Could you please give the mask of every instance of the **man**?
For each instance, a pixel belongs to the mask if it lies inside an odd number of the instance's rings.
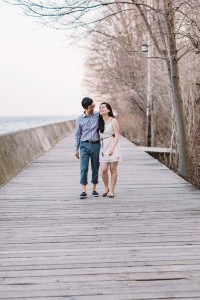
[[[92,176],[91,184],[93,184],[92,189],[92,195],[96,197],[100,196],[96,190],[96,185],[98,182],[99,158],[100,144],[100,139],[99,134],[97,130],[98,126],[99,113],[94,111],[95,105],[90,97],[85,97],[82,101],[82,106],[84,109],[84,113],[80,116],[78,118],[76,122],[75,141],[75,154],[76,158],[80,159],[80,170],[81,168],[80,177],[81,177],[80,182],[82,186],[82,192],[80,195],[80,199],[84,199],[87,198],[87,182],[89,161],[91,160]]]

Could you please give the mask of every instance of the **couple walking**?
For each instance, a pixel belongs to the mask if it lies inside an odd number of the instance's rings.
[[[112,108],[109,103],[104,102],[100,104],[99,113],[94,111],[95,105],[92,99],[86,96],[82,101],[82,106],[85,112],[80,116],[79,116],[76,122],[75,143],[76,158],[80,159],[80,182],[82,186],[82,192],[79,199],[83,199],[87,198],[87,182],[89,162],[91,159],[92,177],[92,195],[96,197],[100,196],[96,190],[96,186],[98,183],[98,176],[99,164],[100,162],[101,171],[105,189],[102,195],[104,197],[108,196],[110,198],[114,198],[114,191],[117,180],[117,169],[118,163],[121,159],[121,153],[119,143],[119,125],[113,114]],[[108,174],[109,168],[111,175],[111,184],[109,189],[109,178]]]

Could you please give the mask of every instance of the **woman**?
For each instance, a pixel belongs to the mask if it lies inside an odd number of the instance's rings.
[[[105,190],[102,196],[104,197],[108,196],[110,198],[114,198],[114,191],[117,180],[117,169],[118,163],[121,159],[121,153],[119,143],[119,126],[117,121],[113,113],[112,108],[109,103],[104,102],[100,104],[99,111],[99,123],[98,128],[100,135],[101,148],[100,151],[100,163],[102,175],[103,183],[104,181]],[[108,171],[109,167],[111,174],[111,186],[109,190],[108,181],[109,183]]]

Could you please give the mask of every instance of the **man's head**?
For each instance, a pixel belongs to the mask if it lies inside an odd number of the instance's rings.
[[[92,99],[88,97],[84,97],[86,98],[83,98],[82,103],[81,101],[82,106],[84,109],[85,113],[89,115],[93,113],[94,111],[95,105]]]

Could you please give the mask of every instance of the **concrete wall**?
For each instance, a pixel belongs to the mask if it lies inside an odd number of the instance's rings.
[[[59,123],[42,126],[13,133],[0,135],[0,187],[15,176],[40,156],[46,151],[53,147],[57,142],[63,138],[68,134],[74,130],[75,126],[75,121],[71,120],[73,121],[68,121]]]

